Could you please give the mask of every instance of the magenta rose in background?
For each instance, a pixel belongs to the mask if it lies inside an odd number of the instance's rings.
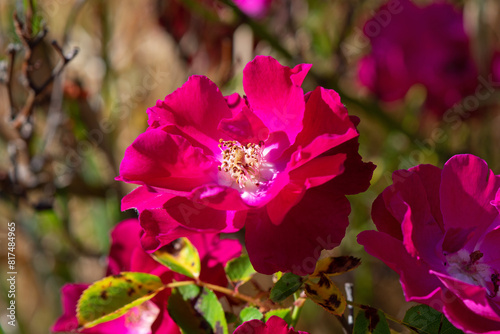
[[[267,275],[279,271],[292,271],[298,274],[311,273],[322,248],[330,249],[338,245],[345,234],[351,206],[344,195],[358,193],[367,189],[374,167],[372,163],[363,163],[358,151],[357,118],[349,116],[336,91],[320,87],[304,95],[301,85],[311,65],[301,64],[291,68],[281,65],[271,57],[258,56],[244,68],[243,87],[247,96],[241,97],[237,94],[224,97],[214,83],[204,76],[193,76],[180,88],[148,110],[149,126],[127,149],[120,167],[118,180],[141,185],[122,199],[122,209],[137,208],[144,232],[141,242],[145,250],[152,252],[179,237],[212,232],[234,232],[245,226],[247,251],[256,270]]]
[[[264,17],[267,13],[271,5],[272,0],[232,0],[240,9],[243,12],[249,16],[256,18],[260,18]]]
[[[78,321],[76,315],[76,306],[81,294],[90,285],[86,284],[67,284],[62,289],[62,296],[63,314],[56,322],[52,329],[53,332],[70,332],[96,334],[145,334],[180,333],[179,328],[170,317],[167,311],[167,302],[171,292],[170,289],[165,289],[156,295],[153,299],[133,308],[126,314],[116,319],[88,329],[78,330]],[[141,248],[140,241],[141,227],[136,219],[129,219],[118,224],[111,233],[112,241],[108,262],[107,275],[115,275],[123,271],[142,272],[158,275],[166,285],[174,280],[178,281],[186,279],[185,276],[175,273],[157,262]],[[221,240],[217,234],[204,234],[191,237],[189,239],[197,249],[200,256],[201,264],[200,279],[206,282],[217,285],[224,286],[228,284],[224,271],[224,267],[228,261],[239,256],[241,252],[241,246],[238,241],[229,239]]]
[[[473,94],[478,85],[478,71],[470,50],[469,37],[464,29],[464,22],[462,13],[452,5],[444,2],[430,4],[424,7],[419,7],[408,0],[392,0],[381,7],[371,20],[367,21],[364,27],[364,33],[370,39],[371,51],[359,63],[359,79],[375,96],[383,101],[390,102],[402,99],[413,85],[421,84],[426,88],[427,96],[425,104],[426,108],[436,114],[441,115],[448,109],[467,96]]]
[[[266,323],[259,320],[253,320],[245,322],[236,329],[233,334],[309,334],[306,332],[300,331],[296,331],[292,328],[288,328],[288,324],[283,319],[276,316],[271,316]]]
[[[458,155],[451,158],[442,169],[429,165],[422,165],[406,170],[396,171],[393,175],[393,185],[388,187],[375,201],[372,208],[372,217],[378,231],[364,231],[359,234],[358,242],[363,245],[368,253],[380,259],[398,273],[407,300],[426,304],[444,313],[455,326],[469,333],[500,333],[500,214],[500,176],[494,174],[483,160],[472,155]]]

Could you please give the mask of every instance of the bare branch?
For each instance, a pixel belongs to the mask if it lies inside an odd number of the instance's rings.
[[[9,58],[7,73],[7,92],[10,110],[10,115],[11,119],[15,116],[16,110],[16,109],[13,102],[12,87],[13,75],[14,64],[16,55],[19,49],[15,44],[10,44],[8,48]]]

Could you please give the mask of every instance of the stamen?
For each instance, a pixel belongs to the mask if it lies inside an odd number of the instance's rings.
[[[260,168],[264,160],[262,153],[263,147],[263,141],[258,144],[250,143],[243,145],[236,141],[223,141],[221,138],[219,146],[222,152],[222,160],[221,165],[218,166],[219,171],[223,171],[229,174],[231,178],[233,178],[240,188],[244,188],[248,182],[249,182],[259,187]]]
[[[452,276],[466,282],[483,287],[486,291],[489,297],[493,298],[498,294],[499,288],[500,275],[492,270],[492,269],[488,264],[481,261],[484,254],[478,250],[475,251],[469,254],[466,250],[461,250],[454,254],[446,255],[449,266],[447,271]]]

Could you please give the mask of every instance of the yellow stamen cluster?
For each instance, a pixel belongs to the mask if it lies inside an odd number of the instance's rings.
[[[263,146],[263,142],[257,144],[249,143],[246,145],[242,145],[237,141],[223,141],[221,138],[219,146],[222,152],[222,163],[218,166],[219,170],[228,173],[233,178],[240,188],[245,187],[246,183],[249,182],[257,186],[260,184],[259,179],[260,174],[259,169],[263,162],[262,150]]]

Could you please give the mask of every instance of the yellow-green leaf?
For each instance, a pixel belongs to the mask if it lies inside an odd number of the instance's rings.
[[[130,309],[150,299],[163,289],[163,284],[159,277],[150,274],[134,272],[122,272],[121,274],[106,277],[94,283],[83,292],[78,302],[77,309],[77,318],[80,326],[87,328],[115,319],[126,313]]]
[[[225,268],[226,273],[229,279],[235,284],[240,285],[249,280],[256,272],[251,263],[249,259],[248,255],[245,254],[228,262]]]
[[[200,260],[198,252],[191,242],[186,238],[180,238],[175,240],[171,243],[161,248],[152,254],[152,257],[158,262],[166,266],[176,272],[192,278],[198,278],[200,273]]]
[[[322,273],[330,276],[339,275],[352,270],[356,268],[360,265],[361,259],[350,256],[341,256],[339,257],[328,257],[321,260],[317,262],[315,272],[309,277],[320,277]]]
[[[312,301],[321,306],[329,312],[335,315],[340,315],[344,313],[346,306],[346,301],[344,297],[338,288],[325,274],[321,274],[320,279],[318,283],[314,283],[310,281],[304,285],[306,294]]]

